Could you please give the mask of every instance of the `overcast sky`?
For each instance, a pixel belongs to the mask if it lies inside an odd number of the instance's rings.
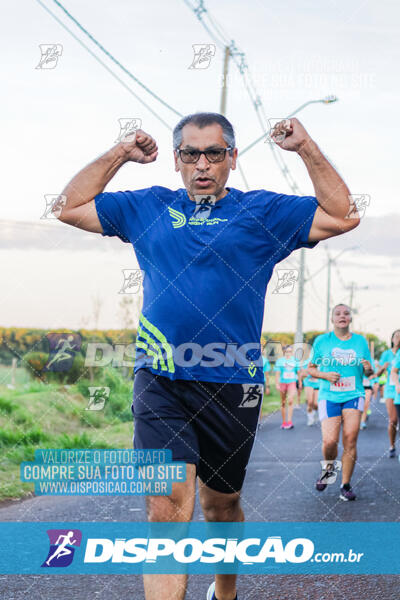
[[[5,290],[1,302],[0,325],[78,327],[91,310],[91,297],[99,292],[104,299],[100,320],[101,327],[119,327],[116,310],[122,269],[136,264],[131,247],[94,236],[76,235],[72,228],[41,220],[45,205],[44,194],[57,194],[79,169],[113,145],[119,133],[118,118],[141,118],[143,128],[158,140],[159,159],[151,165],[126,164],[108,186],[108,190],[133,189],[161,185],[175,189],[183,186],[179,174],[173,170],[170,129],[163,125],[34,0],[11,4],[1,22],[2,79],[6,84],[1,100],[3,172],[2,178],[0,274]],[[354,294],[359,311],[354,325],[387,338],[400,324],[397,314],[400,269],[397,236],[399,222],[398,189],[399,19],[400,13],[398,1],[336,0],[268,3],[260,1],[206,0],[205,5],[226,36],[244,51],[257,90],[269,119],[282,118],[305,102],[335,93],[340,100],[332,105],[312,104],[297,115],[355,193],[370,197],[362,224],[356,231],[307,251],[307,265],[311,275],[326,263],[326,245],[334,254],[357,245],[359,249],[347,251],[332,272],[332,301],[348,300],[351,280],[361,289]],[[65,0],[65,7],[131,72],[181,114],[204,110],[218,111],[223,54],[218,47],[208,69],[189,69],[193,59],[192,44],[214,43],[194,14],[182,0],[136,2],[95,0],[84,2]],[[263,133],[235,65],[231,61],[226,115],[235,127],[239,151]],[[241,163],[250,187],[291,193],[274,160],[267,144],[261,143],[242,157]],[[42,2],[173,128],[180,117],[162,106],[107,59],[80,31],[51,0]],[[294,330],[297,291],[284,297],[272,294],[273,280],[268,290],[264,326],[267,330]],[[305,329],[322,329],[325,323],[326,269],[309,283],[306,290]],[[303,193],[314,193],[305,168],[298,156],[286,152],[284,157]],[[55,69],[36,69],[40,58],[39,44],[61,44],[62,52]],[[244,190],[239,171],[234,171],[227,184]],[[288,266],[296,266],[297,256],[293,255]]]

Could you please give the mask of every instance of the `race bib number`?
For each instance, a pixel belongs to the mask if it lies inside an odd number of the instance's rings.
[[[294,377],[294,371],[284,371],[283,374],[283,379],[293,379]]]
[[[335,383],[331,383],[330,386],[330,391],[337,392],[350,391],[354,391],[355,389],[355,376],[349,376],[347,377],[342,377]]]

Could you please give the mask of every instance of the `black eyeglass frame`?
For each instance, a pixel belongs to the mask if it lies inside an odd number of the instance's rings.
[[[186,149],[177,149],[176,151],[179,157],[185,165],[186,164],[196,164],[199,160],[202,154],[204,154],[207,160],[212,164],[222,162],[225,160],[227,150],[232,156],[232,152],[234,148],[230,146],[226,146],[228,147],[220,148],[215,148],[210,150],[202,151],[195,149],[192,151],[198,153],[198,156],[196,160],[192,162],[193,161],[185,162],[182,158],[180,153]],[[220,151],[224,150],[224,155],[222,159],[220,160],[212,161],[208,159],[207,153],[212,152],[217,150]]]

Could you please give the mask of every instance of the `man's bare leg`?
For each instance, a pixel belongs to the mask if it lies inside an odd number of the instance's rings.
[[[199,485],[199,496],[200,502],[206,521],[211,522],[244,522],[244,514],[240,504],[240,492],[232,493],[222,493],[212,489],[207,486],[198,477]],[[220,600],[233,600],[236,596],[236,584],[237,574],[215,574],[215,596]]]
[[[148,520],[152,522],[189,522],[192,518],[195,500],[196,465],[192,464],[186,464],[187,472],[186,482],[172,483],[172,494],[169,496],[150,496],[146,497],[146,501]],[[146,600],[184,600],[187,583],[187,574],[143,574],[143,580]]]

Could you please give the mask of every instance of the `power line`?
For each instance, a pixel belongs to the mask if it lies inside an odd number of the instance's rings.
[[[139,85],[152,96],[167,108],[173,112],[178,116],[183,116],[183,115],[166,102],[145,85],[115,58],[109,51],[105,49],[103,45],[87,31],[75,17],[63,6],[59,0],[53,0],[54,3],[61,8],[66,15],[76,24],[78,28],[98,46],[102,52],[108,56],[119,68]]]
[[[41,5],[43,9],[51,15],[78,43],[98,62],[133,96],[144,106],[149,110],[149,112],[171,131],[173,128],[156,112],[143,100],[109,67],[97,55],[66,25],[40,0],[35,0]],[[134,79],[134,76],[131,74]]]
[[[336,269],[336,271],[339,281],[341,285],[344,289],[346,288],[346,284],[343,279],[342,277],[337,263],[335,261],[334,265]]]
[[[161,122],[172,132],[172,127],[167,123],[145,102],[131,90],[131,88],[124,83],[99,57],[70,30],[41,0],[36,1],[83,47],[132,95],[142,104]],[[179,116],[183,118],[183,114],[176,110],[160,98],[141,82],[110,53],[105,49],[103,45],[90,34],[67,10],[58,0],[53,0],[64,12],[79,28],[90,39],[118,66],[130,77],[164,105],[169,108]],[[239,171],[243,179],[246,190],[250,189],[241,164],[237,161]]]
[[[227,38],[221,33],[221,29],[216,23],[204,5],[204,0],[198,0],[198,7],[193,6],[189,0],[184,0],[185,4],[194,12],[210,36],[215,42],[219,46],[229,46],[229,51],[243,80],[244,86],[251,100],[264,135],[267,134],[266,124],[267,119],[263,104],[255,86],[248,66],[246,62],[245,53],[238,50],[233,39],[228,45]],[[303,247],[300,254],[299,285],[297,310],[296,341],[302,340],[302,328],[304,297],[304,281],[305,251]],[[291,190],[295,194],[303,194],[298,185],[284,159],[280,150],[274,143],[270,143],[269,146],[274,159]],[[205,23],[204,17],[208,17],[210,27]],[[210,30],[214,27],[214,33]]]
[[[222,34],[220,25],[211,17],[210,12],[204,7],[204,0],[198,0],[198,6],[193,6],[190,0],[184,0],[185,4],[193,11],[205,29],[216,44],[220,47],[229,46],[230,53],[235,64],[238,69],[243,81],[244,86],[249,96],[257,115],[259,122],[264,134],[268,133],[266,126],[267,119],[264,107],[261,99],[254,84],[250,70],[246,61],[246,56],[244,52],[240,51],[236,45],[234,40],[227,42],[227,37]],[[297,194],[301,193],[300,189],[289,169],[279,149],[273,144],[269,144],[273,156],[280,170],[290,187],[293,193]],[[208,19],[210,26],[205,22],[204,16]]]
[[[310,280],[314,293],[314,296],[323,307],[325,307],[325,303],[321,298],[317,290],[313,279],[311,278],[310,277],[310,272],[308,268],[306,267],[307,280],[307,284]]]

